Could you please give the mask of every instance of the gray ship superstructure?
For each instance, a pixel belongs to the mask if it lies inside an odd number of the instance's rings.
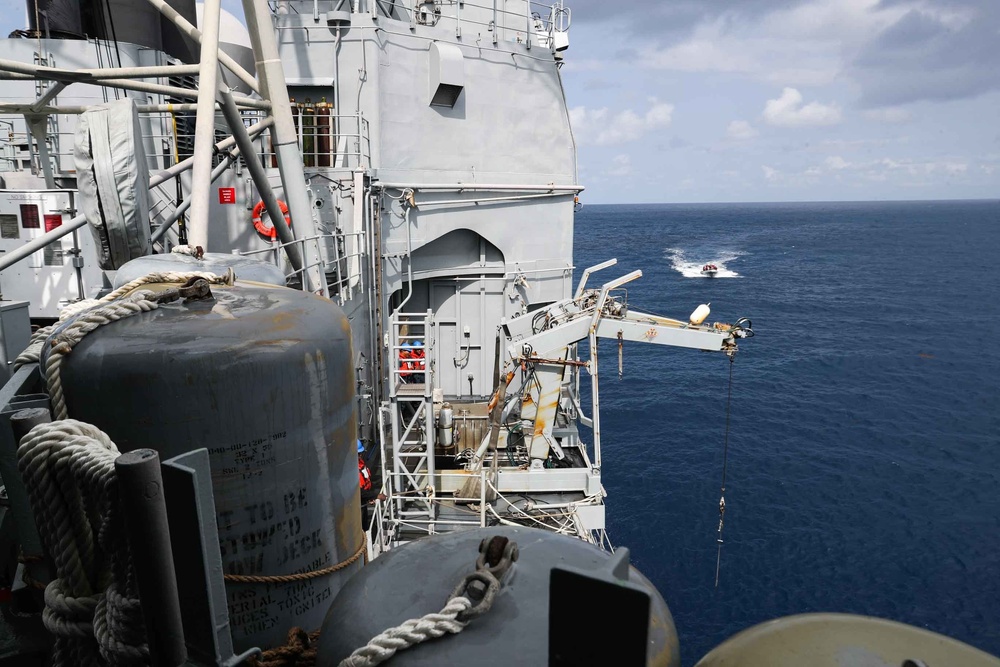
[[[335,300],[350,319],[357,376],[358,437],[378,483],[371,493],[371,556],[420,535],[501,522],[541,526],[606,545],[599,426],[589,452],[576,428],[598,421],[597,339],[632,340],[733,352],[733,334],[629,311],[620,288],[638,271],[595,290],[573,283],[573,216],[582,187],[577,183],[576,154],[559,69],[568,41],[569,8],[514,1],[498,3],[280,1],[268,13],[247,11],[251,34],[259,24],[273,29],[274,40],[256,58],[232,17],[222,13],[221,48],[245,70],[224,69],[221,80],[244,126],[257,128],[279,104],[292,141],[267,131],[250,140],[255,160],[220,153],[199,172],[150,188],[151,249],[165,254],[182,242],[211,253],[235,253],[277,264],[291,283]],[[182,62],[194,39],[185,27],[165,46],[169,15],[142,10],[145,31],[129,31],[136,45],[106,39],[9,39],[25,67],[3,61],[22,92],[5,105],[9,127],[7,184],[21,193],[59,186],[75,196],[74,113],[110,95],[85,74],[68,75],[65,62],[89,71],[120,63],[123,76],[133,67],[165,67],[170,76],[128,80],[111,94],[136,101],[147,170],[154,175],[196,155],[199,88],[193,84],[199,66]],[[97,270],[85,229],[80,253],[59,255],[62,291],[54,278],[2,274],[7,295],[31,299],[32,317],[55,317],[66,302],[97,294],[109,274]],[[227,119],[216,111],[210,143],[228,133]],[[581,372],[593,389],[592,406],[580,406]],[[269,210],[289,217],[292,234],[273,226]],[[591,362],[579,362],[575,350],[580,340],[592,347]],[[43,232],[37,228],[9,242],[12,251]],[[255,63],[260,78],[257,93],[246,83]],[[190,203],[182,233],[173,219]],[[74,204],[59,202],[68,221]]]
[[[219,1],[32,2],[28,29],[9,38],[0,67],[7,88],[0,106],[0,261],[7,382],[0,399],[0,463],[21,545],[16,590],[30,603],[34,585],[101,602],[93,623],[121,615],[109,600],[132,599],[156,632],[183,616],[219,665],[281,642],[290,624],[316,628],[330,602],[362,563],[423,537],[503,526],[513,536],[526,527],[581,539],[580,559],[616,582],[628,577],[627,555],[610,564],[602,475],[599,368],[619,368],[626,340],[723,353],[732,358],[750,323],[703,325],[708,309],[682,321],[641,312],[629,305],[625,288],[641,271],[608,278],[614,259],[574,274],[573,223],[579,200],[575,147],[559,69],[569,44],[570,9],[518,0],[499,2],[245,0],[243,23],[220,9]],[[160,503],[147,520],[126,516],[134,558],[127,567],[108,526],[77,503],[115,504],[88,481],[111,472],[109,458],[63,449],[64,429],[101,447],[140,452],[127,461],[139,469],[162,456],[166,500],[148,492],[162,483],[141,476],[135,506]],[[35,494],[66,468],[47,466],[49,448],[96,470],[58,484],[82,490],[58,497]],[[90,640],[60,629],[56,662],[99,649]],[[72,530],[81,542],[60,542],[49,515],[89,517]],[[654,652],[676,659],[668,611]],[[133,650],[95,630],[101,655]],[[485,547],[482,558],[516,560],[516,550]],[[170,550],[180,571],[206,574],[171,582]],[[155,530],[157,511],[169,515],[173,534]],[[39,329],[27,340],[27,318]]]
[[[719,352],[731,371],[738,342],[753,335],[748,319],[708,324],[708,303],[681,320],[640,312],[626,297],[638,269],[609,279],[615,259],[587,268],[573,266],[573,222],[579,195],[575,149],[559,68],[569,43],[570,9],[518,0],[243,0],[243,22],[222,10],[216,0],[29,0],[26,27],[6,40],[0,64],[0,349],[6,381],[0,393],[0,662],[21,665],[188,664],[232,667],[264,653],[265,664],[374,665],[680,665],[671,612],[652,584],[628,563],[628,549],[611,549],[605,522],[599,370],[621,369],[625,341]],[[813,664],[998,665],[996,658],[921,629],[845,615],[811,614],[771,622],[731,638],[698,664],[798,665],[806,654]],[[720,499],[717,544],[721,556],[725,496]]]

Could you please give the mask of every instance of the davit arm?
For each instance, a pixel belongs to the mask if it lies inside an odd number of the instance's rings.
[[[562,452],[552,438],[552,431],[563,395],[563,388],[570,385],[574,368],[584,366],[591,375],[595,468],[600,468],[600,430],[598,376],[598,338],[633,341],[708,351],[720,351],[732,356],[737,350],[736,339],[753,336],[748,323],[742,320],[735,325],[696,326],[687,322],[629,310],[624,300],[611,292],[640,277],[642,271],[636,271],[609,282],[594,290],[585,290],[585,283],[591,273],[615,264],[614,259],[586,270],[574,297],[556,303],[546,309],[504,322],[503,328],[508,342],[507,350],[508,362],[530,370],[522,391],[521,418],[534,423],[528,446],[532,468],[542,467],[552,448],[561,459]],[[589,343],[590,359],[583,363],[570,357],[570,347],[586,339]]]

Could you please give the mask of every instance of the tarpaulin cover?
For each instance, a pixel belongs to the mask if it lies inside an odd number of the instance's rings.
[[[121,99],[89,110],[81,115],[76,135],[74,149],[81,211],[86,217],[98,248],[100,267],[106,270],[115,270],[128,261],[151,253],[149,214],[148,172],[137,108],[132,99]]]

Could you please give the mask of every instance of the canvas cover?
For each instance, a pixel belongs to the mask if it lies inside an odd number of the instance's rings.
[[[116,270],[128,261],[151,253],[149,214],[149,177],[137,107],[132,99],[127,98],[97,106],[81,115],[75,138],[74,151],[77,173],[80,211],[85,214],[97,246],[101,269]]]

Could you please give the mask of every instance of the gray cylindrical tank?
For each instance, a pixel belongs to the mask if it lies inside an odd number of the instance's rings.
[[[92,423],[107,432],[122,451],[154,447],[164,459],[197,448],[209,448],[223,565],[228,575],[283,575],[320,570],[353,556],[363,546],[356,461],[355,384],[349,322],[340,308],[328,300],[288,288],[238,283],[234,287],[212,286],[212,300],[174,303],[106,325],[87,335],[66,359],[61,376],[70,417]],[[234,642],[239,650],[283,644],[289,627],[319,628],[327,607],[348,577],[363,565],[360,559],[342,571],[292,584],[226,583]]]
[[[552,566],[567,566],[581,571],[606,572],[611,556],[605,551],[578,539],[531,528],[506,526],[462,531],[419,539],[383,554],[350,580],[330,607],[322,628],[316,665],[333,667],[380,632],[413,618],[440,611],[455,585],[472,572],[481,540],[499,534],[517,543],[520,555],[491,609],[459,632],[403,650],[391,657],[394,667],[439,667],[443,665],[475,665],[479,667],[504,667],[548,664],[549,604],[549,583]],[[647,656],[647,666],[679,666],[679,651],[675,627],[668,607],[651,583],[634,568],[629,568],[629,580],[645,589],[651,598]],[[612,619],[616,610],[595,608],[582,611],[579,641],[592,641],[585,633]]]
[[[139,277],[155,272],[165,272],[169,271],[184,272],[197,271],[208,272],[224,275],[228,269],[232,267],[238,279],[284,286],[286,281],[283,272],[273,264],[244,256],[221,253],[206,253],[201,260],[189,255],[171,253],[140,257],[125,263],[115,274],[113,286],[117,288]]]

